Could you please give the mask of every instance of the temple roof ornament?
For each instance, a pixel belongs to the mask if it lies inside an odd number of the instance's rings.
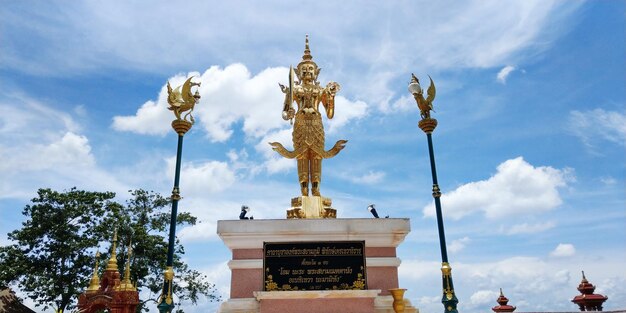
[[[517,308],[514,306],[508,305],[509,299],[505,297],[503,293],[501,287],[500,289],[500,294],[498,298],[497,297],[497,302],[499,305],[492,308],[493,311],[497,313],[504,312],[512,312]]]
[[[602,305],[608,298],[606,296],[594,293],[596,287],[587,280],[585,276],[584,271],[582,271],[582,279],[577,289],[581,294],[574,297],[571,301],[579,306],[580,311],[602,311]]]

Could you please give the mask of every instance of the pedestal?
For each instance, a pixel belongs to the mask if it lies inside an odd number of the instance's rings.
[[[300,218],[336,218],[336,210],[330,206],[332,206],[332,200],[329,198],[318,196],[301,196],[291,199],[291,208],[287,210],[287,219]]]
[[[279,312],[312,312],[319,313],[350,312],[393,313],[393,299],[387,289],[398,288],[398,267],[402,261],[396,256],[396,247],[403,242],[410,229],[409,219],[371,219],[298,219],[276,220],[232,220],[218,221],[217,233],[232,252],[232,258],[228,263],[231,273],[231,287],[230,298],[221,305],[219,312],[226,313],[258,312],[262,313]],[[304,291],[264,291],[263,270],[263,242],[320,242],[322,241],[365,241],[365,249],[367,290],[326,290]],[[418,312],[409,302],[405,301],[407,313]]]

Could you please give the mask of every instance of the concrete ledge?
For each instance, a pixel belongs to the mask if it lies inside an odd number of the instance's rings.
[[[396,247],[403,241],[410,230],[409,218],[388,218],[380,219],[368,218],[366,219],[291,219],[269,220],[218,220],[217,233],[229,249],[246,249],[263,248],[263,242],[289,242],[359,240],[366,240],[366,247]]]
[[[240,299],[230,299],[222,303],[219,308],[217,312],[220,313],[242,313],[259,312],[260,309],[258,301],[254,298],[242,298]]]
[[[374,290],[331,290],[309,291],[255,291],[253,294],[257,300],[272,299],[317,299],[340,298],[376,298],[381,291],[379,288]]]
[[[249,313],[260,312],[259,300],[255,298],[242,298],[240,299],[230,299],[222,303],[217,312],[220,313]],[[392,306],[393,300],[391,296],[376,296],[374,299],[374,311],[377,313],[394,313]],[[405,313],[419,313],[419,310],[412,306],[409,300],[405,298]],[[608,311],[608,313],[626,313],[626,311]]]

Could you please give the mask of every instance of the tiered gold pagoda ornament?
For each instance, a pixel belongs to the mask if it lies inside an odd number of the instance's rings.
[[[331,207],[332,199],[321,196],[320,189],[322,166],[322,160],[331,158],[344,148],[348,140],[338,140],[330,150],[324,150],[325,137],[320,102],[323,106],[326,116],[331,120],[334,115],[335,95],[340,89],[340,85],[335,82],[329,82],[325,87],[321,87],[317,79],[320,69],[312,59],[307,35],[305,41],[305,48],[302,60],[295,69],[290,66],[289,77],[289,87],[279,84],[285,98],[282,114],[283,119],[293,123],[293,151],[286,150],[281,143],[271,142],[272,149],[278,152],[283,157],[297,160],[298,179],[302,195],[291,199],[291,208],[287,210],[287,218],[336,218],[336,210]],[[297,110],[293,108],[293,102],[297,103]],[[294,72],[299,80],[294,82]],[[311,194],[309,196],[309,186]]]
[[[125,268],[124,279],[120,281],[120,273],[118,268],[116,251],[117,245],[117,230],[115,230],[111,248],[111,255],[107,263],[106,269],[101,279],[98,274],[100,252],[96,253],[96,257],[94,271],[88,288],[78,297],[78,311],[85,313],[95,313],[105,311],[113,313],[134,313],[139,303],[139,294],[136,287],[130,280],[130,270],[131,248],[129,242],[128,255]]]

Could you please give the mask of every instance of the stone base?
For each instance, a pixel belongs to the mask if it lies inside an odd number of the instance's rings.
[[[336,218],[336,210],[331,207],[333,201],[329,198],[318,196],[301,196],[291,199],[291,209],[287,210],[287,219],[300,218]]]
[[[337,313],[337,308],[341,308],[342,313],[348,312],[363,313],[369,312],[374,313],[395,313],[392,307],[393,299],[391,296],[378,296],[375,294],[381,290],[365,290],[361,291],[307,291],[291,292],[287,291],[283,292],[255,292],[255,298],[249,298],[231,299],[222,303],[217,313],[271,313],[275,312],[286,313],[292,312],[305,313],[309,312],[314,313]],[[414,307],[408,299],[404,299],[405,307],[405,313],[419,313],[418,309]]]
[[[396,248],[410,231],[409,219],[390,218],[386,219],[326,219],[320,218],[286,220],[238,220],[218,221],[217,231],[219,236],[232,252],[232,258],[228,263],[231,273],[231,282],[230,299],[222,303],[219,312],[226,313],[238,313],[301,312],[322,313],[326,312],[393,313],[392,298],[389,294],[388,289],[398,288],[398,271],[401,261],[396,254]],[[264,291],[263,270],[264,242],[357,241],[365,241],[366,274],[368,290],[275,291],[268,292]],[[414,313],[419,312],[405,299],[406,313]]]

